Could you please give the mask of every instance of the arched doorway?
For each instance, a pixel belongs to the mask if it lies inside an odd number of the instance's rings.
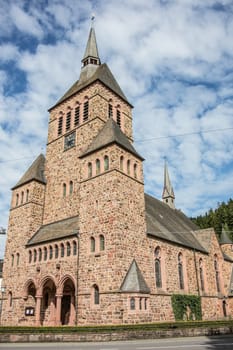
[[[55,325],[56,315],[56,297],[55,299],[56,291],[56,287],[52,279],[47,279],[44,284],[43,287],[42,297],[41,314],[41,319],[42,325],[46,325],[50,326]]]
[[[68,278],[64,281],[63,286],[63,290],[61,304],[61,324],[64,325],[74,325],[75,323],[75,287],[73,281],[69,278]]]

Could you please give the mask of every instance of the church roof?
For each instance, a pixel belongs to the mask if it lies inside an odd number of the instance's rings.
[[[44,172],[45,158],[43,154],[40,154],[36,159],[31,165],[21,178],[17,183],[12,189],[13,190],[29,182],[34,180],[45,184],[46,182],[44,175]]]
[[[137,152],[129,141],[125,134],[122,132],[120,128],[115,121],[111,118],[108,119],[108,120],[100,131],[96,137],[89,146],[80,157],[81,158],[90,154],[109,145],[116,143],[117,144],[134,155],[142,160],[144,159],[137,153]]]
[[[122,292],[126,292],[145,293],[150,293],[150,290],[135,260],[133,260],[125,277],[120,289]]]
[[[66,100],[67,99],[78,92],[87,87],[92,83],[96,81],[99,81],[115,93],[125,101],[130,104],[127,99],[120,87],[115,78],[108,67],[105,63],[97,67],[94,74],[89,78],[87,79],[81,79],[77,80],[65,94],[59,100],[54,106],[50,108],[50,110]]]
[[[67,219],[62,220],[42,226],[29,241],[28,240],[27,246],[31,246],[33,245],[56,240],[68,237],[73,235],[77,235],[79,227],[79,220],[77,216],[76,217],[72,217]]]
[[[233,243],[228,234],[225,230],[226,229],[222,228],[222,231],[219,242],[221,244],[219,245],[228,244],[233,244]]]
[[[171,209],[168,205],[149,195],[145,194],[146,215],[147,233],[152,236],[165,240],[190,248],[203,252],[207,253],[207,251],[200,243],[195,236],[194,231],[199,228],[188,218],[179,210]]]

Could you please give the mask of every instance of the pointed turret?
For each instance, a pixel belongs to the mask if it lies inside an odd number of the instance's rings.
[[[172,185],[171,184],[168,171],[167,163],[165,160],[164,171],[164,185],[162,197],[163,201],[164,202],[170,207],[173,209],[175,209],[175,202],[174,204],[175,197]]]
[[[226,228],[222,227],[222,232],[220,238],[220,242],[219,240],[220,245],[228,244],[232,245],[233,243],[233,242],[230,238],[228,232],[224,229]]]
[[[95,32],[93,25],[92,26],[90,30],[88,39],[83,59],[82,60],[82,67],[80,75],[79,83],[83,83],[92,77],[93,75],[101,64],[98,52],[96,37]]]

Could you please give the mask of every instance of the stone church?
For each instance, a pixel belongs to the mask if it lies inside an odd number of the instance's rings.
[[[165,163],[162,201],[144,193],[143,158],[134,147],[132,127],[132,106],[106,64],[100,61],[94,28],[91,27],[82,63],[80,77],[49,111],[48,134],[46,156],[40,154],[13,188],[3,272],[4,293],[1,320],[3,325],[89,325],[139,323],[175,320],[172,295],[196,296],[200,299],[202,319],[210,320],[233,316],[233,280],[232,276],[233,244],[224,231],[219,242],[213,229],[201,230],[180,211],[175,208],[175,197],[169,177],[167,165]]]

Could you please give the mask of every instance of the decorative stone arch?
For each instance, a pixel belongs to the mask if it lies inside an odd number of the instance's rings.
[[[37,285],[34,279],[30,278],[31,279],[28,279],[24,285],[23,290],[23,299],[26,300],[27,300],[28,296],[33,294],[30,294],[30,286],[34,285],[35,290],[35,294],[34,297],[35,297],[37,293],[36,294],[37,289]]]
[[[71,275],[65,274],[60,280],[58,285],[56,299],[57,297],[57,319],[59,316],[60,320],[60,324],[65,325],[75,325],[75,305],[76,285],[75,280]]]
[[[40,308],[39,314],[40,316],[40,324],[48,326],[52,326],[56,325],[57,316],[56,307],[56,298],[57,284],[53,276],[49,275],[47,275],[42,278],[38,292],[38,295],[41,295],[42,298]]]
[[[54,277],[51,275],[47,275],[43,277],[40,281],[38,287],[38,293],[36,294],[41,295],[42,295],[44,285],[50,280],[53,282],[57,289],[57,284]]]

